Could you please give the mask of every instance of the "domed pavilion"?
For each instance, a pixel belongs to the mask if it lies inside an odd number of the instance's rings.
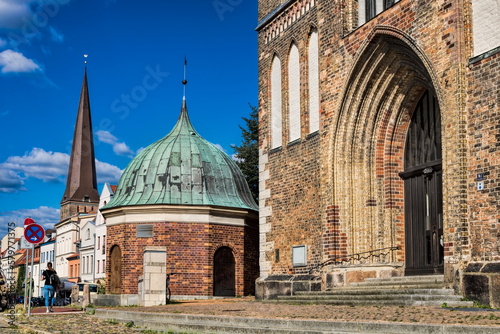
[[[107,222],[107,292],[111,294],[121,294],[121,304],[157,305],[165,303],[166,274],[171,273],[170,288],[174,299],[197,298],[209,298],[213,296],[231,296],[255,294],[255,279],[259,276],[258,257],[258,207],[252,197],[245,179],[235,162],[226,154],[200,136],[190,122],[184,96],[179,119],[169,134],[147,147],[130,162],[121,177],[114,198],[101,211]]]

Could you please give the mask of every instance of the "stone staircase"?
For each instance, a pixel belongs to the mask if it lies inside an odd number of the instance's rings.
[[[381,305],[404,306],[439,306],[446,305],[449,307],[471,307],[474,303],[470,301],[462,301],[463,297],[455,294],[454,289],[445,289],[444,279],[444,275],[430,275],[426,276],[410,276],[387,278],[371,278],[359,283],[353,283],[345,287],[338,287],[328,291],[320,291],[296,292],[292,295],[284,296],[280,296],[273,302],[298,303],[308,303],[338,305],[347,305],[351,306],[360,305]]]

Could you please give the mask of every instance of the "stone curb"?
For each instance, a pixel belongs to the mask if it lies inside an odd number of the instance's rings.
[[[500,327],[471,326],[443,325],[388,323],[347,322],[281,319],[271,319],[197,315],[138,312],[103,309],[96,309],[95,316],[125,322],[132,322],[148,328],[157,328],[168,324],[178,329],[188,329],[213,333],[333,333],[382,333],[387,334],[391,333],[442,334],[499,334]]]

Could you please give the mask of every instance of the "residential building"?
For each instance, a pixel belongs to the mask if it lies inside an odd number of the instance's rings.
[[[99,209],[96,218],[96,225],[95,229],[96,233],[95,246],[95,273],[94,273],[96,281],[99,280],[105,280],[106,274],[105,275],[106,265],[106,221]],[[100,198],[99,207],[100,208],[106,205],[113,197],[116,190],[117,185],[112,185],[105,183],[101,192]]]

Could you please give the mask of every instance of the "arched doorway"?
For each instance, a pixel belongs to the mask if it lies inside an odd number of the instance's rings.
[[[213,286],[213,296],[235,296],[235,259],[232,250],[228,247],[220,247],[216,252],[214,256],[213,273],[213,277],[214,281]]]
[[[430,274],[443,274],[444,247],[443,249],[442,189],[441,121],[439,108],[436,97],[431,91],[427,90],[420,99],[413,113],[407,135],[405,149],[405,169],[400,175],[404,181],[405,217],[405,275]]]
[[[111,248],[110,257],[110,265],[111,269],[110,276],[110,293],[115,294],[121,294],[121,265],[122,259],[121,250],[119,246],[116,245]]]

